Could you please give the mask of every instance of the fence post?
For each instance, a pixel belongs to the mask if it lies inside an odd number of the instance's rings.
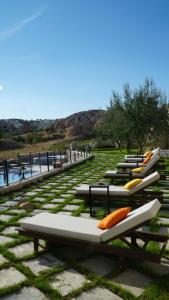
[[[47,151],[47,169],[49,173],[49,153]]]
[[[71,148],[69,145],[70,157],[70,164],[72,161]]]
[[[6,179],[6,184],[8,187],[9,183],[8,170],[8,163],[7,159],[5,159],[4,164],[4,176],[5,174],[4,179]]]
[[[30,151],[30,163],[31,175],[32,177],[32,155]]]
[[[39,151],[39,162],[40,172],[41,174],[41,155]]]

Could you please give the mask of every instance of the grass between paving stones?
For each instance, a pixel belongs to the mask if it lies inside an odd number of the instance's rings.
[[[83,292],[98,286],[106,288],[124,299],[155,299],[166,300],[169,298],[168,289],[168,276],[160,276],[156,274],[150,269],[138,267],[138,271],[152,278],[153,282],[145,291],[142,296],[137,298],[128,291],[124,289],[119,285],[109,282],[109,278],[115,276],[123,270],[119,268],[119,264],[105,277],[98,276],[87,269],[79,265],[79,261],[68,259],[57,253],[56,248],[53,251],[51,246],[47,250],[66,264],[62,267],[55,267],[49,270],[44,271],[37,276],[33,274],[29,268],[23,265],[23,262],[38,257],[44,253],[46,249],[42,250],[42,252],[38,254],[33,253],[22,258],[18,258],[7,250],[16,245],[20,245],[31,240],[30,238],[25,238],[16,234],[2,234],[3,229],[9,226],[19,226],[19,219],[24,217],[31,216],[31,211],[29,214],[25,212],[20,214],[10,213],[10,209],[18,208],[19,202],[15,207],[7,208],[7,211],[0,211],[0,215],[5,214],[12,215],[12,219],[6,222],[0,222],[0,235],[12,237],[16,239],[10,243],[0,247],[0,253],[9,261],[0,266],[0,270],[12,266],[26,276],[27,280],[23,283],[2,289],[0,289],[0,295],[4,295],[19,289],[24,286],[32,285],[40,290],[51,299],[70,299],[79,295]],[[64,211],[64,207],[68,204],[77,205],[77,210],[69,212],[74,216],[78,216],[82,213],[88,213],[89,209],[83,200],[73,204],[74,194],[68,191],[73,189],[79,184],[84,182],[89,183],[94,183],[100,181],[104,181],[103,177],[106,170],[114,168],[116,164],[125,153],[118,151],[95,151],[96,158],[59,174],[25,188],[20,192],[16,192],[9,195],[1,196],[0,201],[0,205],[11,200],[20,199],[28,201],[33,203],[35,209],[41,209],[44,204],[50,204],[53,199],[61,198],[60,194],[63,195],[64,202],[60,203],[54,208],[45,211],[56,213],[60,211]],[[84,275],[89,282],[85,282],[80,289],[73,290],[71,293],[64,297],[56,290],[52,289],[49,283],[50,275],[58,274],[67,268],[72,268]],[[169,184],[163,181],[151,187],[154,190],[164,189],[169,191]],[[157,224],[158,218],[155,218],[150,224],[150,230],[154,232],[159,230],[161,225]],[[106,212],[105,206],[97,208],[96,218],[101,219]],[[158,252],[159,250],[156,243],[150,243],[148,251]],[[117,246],[126,247],[120,240],[112,243]],[[28,196],[26,193],[37,191],[35,195]],[[166,168],[169,170],[169,160],[165,160]],[[36,198],[44,198],[43,202],[36,201]],[[166,251],[165,257],[169,257],[169,251]],[[164,213],[158,215],[161,217],[166,217]],[[66,194],[72,194],[66,198]],[[132,267],[136,269],[136,264]],[[120,180],[117,184],[121,184]]]

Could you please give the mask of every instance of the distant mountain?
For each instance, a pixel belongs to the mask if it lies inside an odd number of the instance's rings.
[[[65,138],[76,137],[89,137],[91,134],[91,130],[99,120],[103,117],[104,111],[102,110],[90,110],[88,111],[84,111],[73,114],[65,118],[58,119],[52,120],[44,119],[46,120],[37,119],[39,120],[31,120],[29,121],[21,119],[0,119],[0,129],[3,133],[8,134],[17,135],[32,132],[44,130],[48,130],[52,131],[61,130],[65,132]]]
[[[66,138],[75,137],[82,137],[82,138],[91,136],[91,132],[92,128],[96,125],[96,123],[100,121],[103,116],[104,112],[103,110],[90,110],[88,111],[84,111],[76,113],[73,114],[65,118],[58,120],[52,125],[55,130],[57,129],[61,129],[65,130],[65,136]]]
[[[21,134],[36,131],[45,130],[55,122],[55,120],[46,120],[48,119],[42,120],[31,120],[29,121],[21,119],[0,119],[0,130],[5,133],[16,134]]]

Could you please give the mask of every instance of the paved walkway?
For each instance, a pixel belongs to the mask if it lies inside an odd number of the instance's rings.
[[[149,263],[143,263],[135,262],[127,266],[123,269],[119,268],[119,263],[115,257],[99,254],[92,251],[80,251],[76,248],[70,247],[52,247],[46,248],[44,241],[41,241],[41,248],[38,256],[34,253],[32,241],[19,236],[15,230],[25,218],[35,215],[43,211],[47,211],[60,214],[79,216],[90,219],[89,210],[82,199],[75,199],[74,195],[76,186],[82,183],[93,183],[103,178],[104,172],[108,169],[113,168],[119,160],[121,154],[114,155],[110,152],[98,152],[95,157],[97,158],[75,167],[49,179],[45,180],[37,185],[32,186],[20,192],[16,192],[8,196],[1,197],[0,204],[0,299],[9,300],[35,299],[39,300],[52,299],[105,300],[135,299],[142,294],[143,298],[148,292],[148,297],[143,299],[158,299],[155,298],[159,291],[159,282],[156,278],[156,274],[160,275],[168,282],[169,278],[163,276],[169,276],[169,261],[165,258],[160,265]],[[152,188],[163,190],[165,200],[162,208],[157,220],[155,220],[158,230],[168,230],[169,222],[169,181],[162,181]],[[35,208],[29,213],[19,207],[19,203],[25,200],[31,202]],[[162,291],[166,298],[162,299],[169,299],[169,294],[167,289]],[[166,258],[169,257],[169,244],[166,254]],[[104,212],[104,208],[101,208],[100,214]],[[154,290],[149,287],[153,284]]]

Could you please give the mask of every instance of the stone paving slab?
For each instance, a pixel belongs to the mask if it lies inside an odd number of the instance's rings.
[[[0,211],[3,211],[7,210],[7,207],[1,206],[0,207]]]
[[[0,221],[7,222],[11,220],[14,216],[10,215],[1,214],[0,217]]]
[[[45,198],[41,197],[37,197],[32,200],[35,202],[41,202],[39,203],[44,202],[47,200]]]
[[[44,193],[43,195],[44,199],[46,197],[53,197],[55,195],[52,193],[47,192],[49,193]]]
[[[56,213],[59,215],[66,215],[71,216],[71,212],[67,211],[60,211]]]
[[[9,261],[4,257],[4,256],[0,254],[0,266],[7,262]]]
[[[52,203],[61,203],[65,202],[65,199],[61,198],[54,198],[54,199],[49,202]]]
[[[142,263],[141,265],[147,267],[151,269],[156,273],[159,275],[164,275],[169,274],[169,260],[163,259],[162,259],[160,264],[157,263],[147,262]]]
[[[70,201],[70,204],[75,204],[84,203],[85,201],[81,199],[74,199]]]
[[[55,204],[50,203],[46,204],[42,206],[41,207],[41,208],[46,209],[51,209],[55,208],[60,204]]]
[[[4,203],[3,202],[3,206],[8,207],[13,207],[18,205],[18,202],[14,201],[8,201]]]
[[[122,298],[116,295],[107,289],[105,288],[98,287],[93,289],[92,289],[86,292],[83,292],[82,294],[75,298],[72,298],[72,300],[122,300]]]
[[[122,273],[114,278],[113,278],[109,281],[115,283],[120,284],[120,285],[122,288],[127,289],[134,295],[137,297],[139,296],[143,293],[145,288],[151,283],[151,279],[148,277],[134,270],[130,269]]]
[[[25,281],[26,279],[26,277],[20,272],[16,269],[12,267],[9,268],[0,270],[0,288],[3,288],[12,286],[12,285],[21,283]]]
[[[169,225],[169,218],[159,218],[158,222],[156,223],[161,224],[165,224]]]
[[[26,191],[25,196],[33,196],[37,195],[37,192],[33,191],[29,191],[31,192],[27,192]]]
[[[111,272],[114,268],[116,265],[115,261],[112,259],[105,257],[107,256],[102,255],[98,255],[91,258],[90,258],[84,261],[81,265],[86,268],[100,276],[104,276]]]
[[[16,230],[17,227],[13,226],[9,226],[5,228],[1,233],[6,234],[18,234],[18,232]]]
[[[62,209],[70,211],[74,211],[80,208],[79,207],[78,205],[68,204],[69,205],[64,206],[64,208]]]
[[[49,253],[47,253],[43,255],[31,260],[24,262],[23,261],[23,266],[24,265],[30,268],[32,272],[36,275],[38,275],[40,272],[45,271],[51,269],[56,266],[63,266],[64,264],[65,263],[55,257]]]
[[[60,197],[67,198],[74,196],[71,194],[60,194]]]
[[[89,218],[90,219],[91,218],[90,213],[82,213],[81,212],[80,217],[85,218]]]
[[[11,243],[15,240],[13,238],[4,236],[0,236],[0,246],[3,246],[9,243]]]
[[[40,209],[36,209],[31,212],[31,216],[34,216],[40,213],[45,212],[45,210]]]
[[[10,213],[19,214],[25,213],[26,211],[22,209],[13,209],[9,211]]]
[[[11,294],[7,295],[3,297],[1,297],[1,300],[46,300],[50,299],[48,298],[40,291],[34,287],[24,287],[18,291],[15,292]]]
[[[86,280],[86,278],[75,270],[73,269],[69,269],[59,273],[58,273],[54,275],[50,278],[50,284],[53,289],[58,289],[61,294],[62,295],[64,296],[68,294],[75,289],[77,289],[81,287],[85,282],[90,282]]]
[[[32,255],[34,252],[33,242],[27,242],[29,243],[25,243],[12,247],[13,248],[8,248],[8,251],[15,255],[15,257],[20,258],[24,258],[25,256]],[[41,249],[42,251],[42,248]]]

